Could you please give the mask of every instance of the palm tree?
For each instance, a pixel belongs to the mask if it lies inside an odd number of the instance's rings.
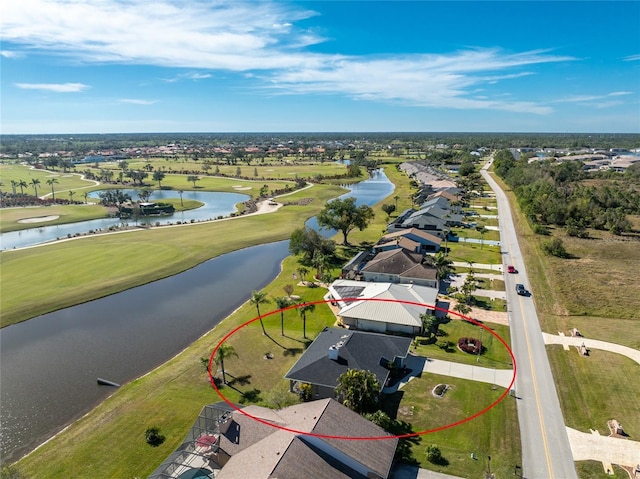
[[[75,191],[71,190],[72,191],[69,191],[70,202],[73,202],[73,196],[75,195]]]
[[[266,336],[266,331],[261,317],[260,310],[260,304],[267,304],[271,301],[266,297],[267,293],[263,291],[253,291],[252,296],[250,300],[251,304],[256,305],[258,315],[260,323],[262,327],[263,332]]]
[[[484,226],[480,226],[482,227],[478,227],[477,230],[481,235],[481,249],[483,249],[484,243],[484,236],[488,231],[488,229]]]
[[[46,183],[51,186],[51,188],[53,200],[55,200],[55,193],[53,184],[58,183],[58,180],[55,178],[51,178],[46,181]]]
[[[400,197],[400,196],[397,195],[393,197],[393,198],[395,202],[396,212],[397,210],[397,203]]]
[[[41,184],[40,183],[40,180],[37,178],[32,178],[31,183],[34,189],[35,196],[37,197],[37,185]]]
[[[17,184],[17,185],[20,189],[21,190],[21,194],[25,194],[23,192],[23,188],[26,188],[28,185],[25,180],[20,179]]]
[[[441,251],[435,256],[435,265],[437,272],[437,279],[442,280],[446,279],[453,269],[453,262]]]
[[[306,334],[306,316],[307,312],[312,312],[316,309],[314,304],[305,303],[298,307],[298,312],[301,317],[303,321],[303,338],[307,339]]]
[[[309,272],[309,270],[308,269],[304,267],[300,267],[297,271],[300,277],[303,282],[305,281],[305,277]]]
[[[14,196],[16,193],[16,187],[18,186],[18,182],[14,180],[11,180],[11,184]]]
[[[223,384],[227,384],[225,368],[224,364],[224,360],[229,358],[233,356],[238,357],[238,355],[235,350],[233,346],[225,343],[222,343],[219,347],[214,357],[214,362],[220,366],[222,372]]]
[[[376,410],[379,402],[379,397],[381,385],[374,373],[368,371],[357,369],[349,369],[338,377],[338,384],[335,390],[336,396],[342,399],[343,405],[358,413],[368,413]]]
[[[185,206],[183,204],[183,190],[178,190],[179,195],[180,197],[181,203],[181,207]]]
[[[275,297],[273,298],[274,302],[279,310],[280,310],[281,320],[281,335],[284,336],[284,313],[283,309],[291,305],[292,304],[289,298],[285,296],[286,297]]]

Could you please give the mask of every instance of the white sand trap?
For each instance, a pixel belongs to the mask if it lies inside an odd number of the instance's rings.
[[[234,186],[232,187],[236,190],[248,190],[252,189],[252,187],[246,186]]]
[[[28,218],[18,220],[18,223],[37,223],[51,221],[59,218],[59,216],[57,215],[52,215],[48,216],[44,216]]]
[[[276,171],[273,169],[267,169],[267,171]]]
[[[58,177],[61,175],[57,174],[51,174],[49,175],[45,176],[47,177]]]

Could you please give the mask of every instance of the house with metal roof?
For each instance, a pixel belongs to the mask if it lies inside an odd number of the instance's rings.
[[[368,370],[374,374],[383,388],[389,378],[391,371],[389,367],[390,363],[399,368],[403,368],[411,343],[411,338],[407,337],[351,330],[342,328],[327,328],[323,330],[284,377],[290,381],[290,387],[292,391],[296,390],[300,384],[311,384],[311,395],[313,399],[331,398],[335,397],[334,391],[338,384],[338,378],[349,369]]]
[[[411,284],[398,284],[386,282],[372,282],[345,280],[336,280],[330,286],[326,298],[330,300],[341,309],[336,313],[343,325],[353,329],[383,333],[404,334],[414,336],[422,333],[422,322],[420,315],[425,313],[436,314],[438,288]]]

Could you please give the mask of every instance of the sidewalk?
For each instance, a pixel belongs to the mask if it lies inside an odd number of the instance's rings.
[[[494,299],[500,299],[507,300],[506,291],[498,291],[486,289],[476,289],[470,294],[478,296],[487,297]],[[457,273],[449,275],[450,282],[450,286],[455,287],[461,287],[464,283],[469,273]],[[504,281],[502,274],[494,274],[474,273],[475,278],[484,278],[492,280],[499,280]]]
[[[504,388],[509,388],[513,379],[513,369],[500,369],[488,368],[429,358],[415,355],[410,353],[407,357],[405,363],[406,367],[410,368],[412,372],[393,386],[384,388],[383,393],[387,394],[395,392],[415,377],[422,372],[447,376],[497,385]]]
[[[634,467],[640,462],[640,442],[624,439],[606,436],[602,436],[596,433],[584,433],[566,426],[574,461],[591,460],[603,462],[603,464],[615,464]]]
[[[459,477],[428,470],[405,464],[398,464],[391,470],[390,479],[464,479]]]
[[[624,355],[628,357],[639,364],[640,364],[640,351],[632,348],[604,341],[581,337],[554,335],[543,332],[543,336],[545,344],[559,344],[567,346],[574,346],[577,348],[584,344],[589,349],[599,349]],[[638,460],[640,461],[640,456],[638,456]]]

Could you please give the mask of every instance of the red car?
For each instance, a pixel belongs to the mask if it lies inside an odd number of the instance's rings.
[[[508,273],[515,273],[517,272],[514,266],[512,265],[508,265],[507,268]]]

